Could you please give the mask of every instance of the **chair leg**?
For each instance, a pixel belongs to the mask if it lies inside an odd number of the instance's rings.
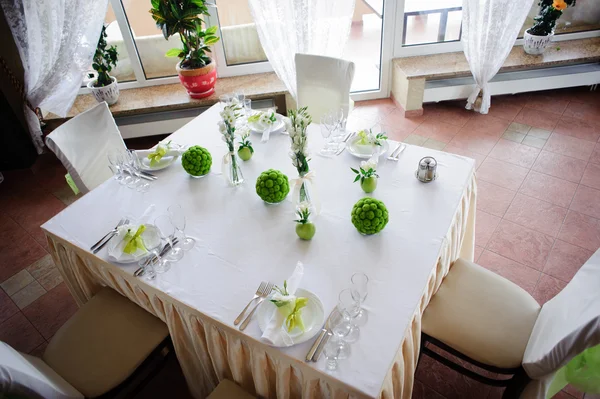
[[[531,380],[528,376],[523,368],[521,367],[518,372],[513,375],[508,384],[503,394],[502,399],[518,399],[523,391],[527,385]]]

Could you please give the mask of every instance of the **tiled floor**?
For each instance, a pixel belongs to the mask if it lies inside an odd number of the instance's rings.
[[[476,256],[479,264],[517,283],[543,304],[558,293],[600,244],[600,94],[582,88],[493,98],[489,115],[482,115],[463,109],[464,101],[427,105],[422,117],[406,119],[389,99],[358,103],[349,120],[349,128],[362,128],[381,123],[391,138],[426,147],[472,157],[477,161],[478,189],[476,240]],[[53,334],[76,310],[76,306],[52,261],[40,225],[76,199],[64,181],[65,171],[55,158],[45,154],[31,169],[4,172],[5,181],[0,186],[0,338],[22,352],[41,354]],[[416,376],[415,398],[498,398],[502,392],[472,381],[429,359],[423,358]],[[132,147],[144,148],[159,138],[128,143]],[[563,399],[583,398],[571,389],[561,394]],[[171,384],[172,376],[164,377],[164,384]],[[153,397],[153,389],[142,397]]]

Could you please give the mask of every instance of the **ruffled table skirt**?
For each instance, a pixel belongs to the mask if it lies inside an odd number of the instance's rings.
[[[266,398],[303,398],[308,399],[331,398],[363,398],[368,396],[337,380],[332,376],[310,367],[302,361],[288,356],[283,353],[205,315],[147,284],[142,280],[54,235],[46,232],[53,258],[77,303],[82,306],[103,286],[109,286],[165,322],[168,326],[178,359],[192,394],[197,398],[205,398],[217,385],[221,379],[234,380],[248,392]],[[450,228],[443,242],[436,266],[432,265],[430,277],[412,321],[383,383],[379,397],[411,399],[414,376],[419,355],[422,313],[433,295],[438,290],[452,263],[459,257],[473,261],[474,247],[475,217],[477,189],[474,174],[465,191]]]

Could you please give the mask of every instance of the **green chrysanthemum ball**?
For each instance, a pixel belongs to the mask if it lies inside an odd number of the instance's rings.
[[[378,233],[385,227],[388,222],[388,212],[386,207],[383,202],[373,198],[365,197],[357,202],[354,206],[351,213],[352,222],[358,231],[363,234],[369,235]]]
[[[211,155],[208,150],[202,147],[198,146],[191,146],[182,156],[182,166],[186,172],[193,176],[202,176],[207,174],[210,170],[212,163],[212,159]]]
[[[261,173],[256,182],[256,192],[263,201],[270,203],[277,203],[282,201],[286,197],[290,190],[289,186],[288,177],[278,170],[270,169]]]

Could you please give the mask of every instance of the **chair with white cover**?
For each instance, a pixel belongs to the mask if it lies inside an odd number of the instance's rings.
[[[421,352],[467,376],[489,385],[506,387],[502,398],[529,398],[544,399],[556,372],[584,350],[600,344],[600,258],[600,248],[582,267],[562,291],[541,307],[531,295],[515,284],[500,276],[471,262],[459,259],[453,265],[423,314]],[[440,350],[433,350],[433,346],[492,373],[512,375],[510,379],[493,379],[465,368],[440,354]]]
[[[49,398],[58,399],[111,397],[117,394],[131,394],[128,390],[139,388],[140,380],[147,381],[166,359],[162,352],[170,345],[168,328],[162,321],[110,288],[103,288],[70,318],[51,339],[41,359],[20,353],[4,343],[0,342],[0,398],[4,393],[33,398]]]
[[[346,119],[353,106],[353,102],[350,98],[350,91],[355,71],[355,66],[353,62],[331,57],[296,53],[295,58],[298,108],[308,106],[308,112],[316,123],[328,112],[343,109]]]
[[[90,109],[72,118],[51,132],[46,139],[46,144],[56,155],[65,167],[80,191],[85,194],[93,189],[111,177],[112,173],[109,168],[108,155],[113,150],[125,151],[126,147],[112,115],[105,101]]]

